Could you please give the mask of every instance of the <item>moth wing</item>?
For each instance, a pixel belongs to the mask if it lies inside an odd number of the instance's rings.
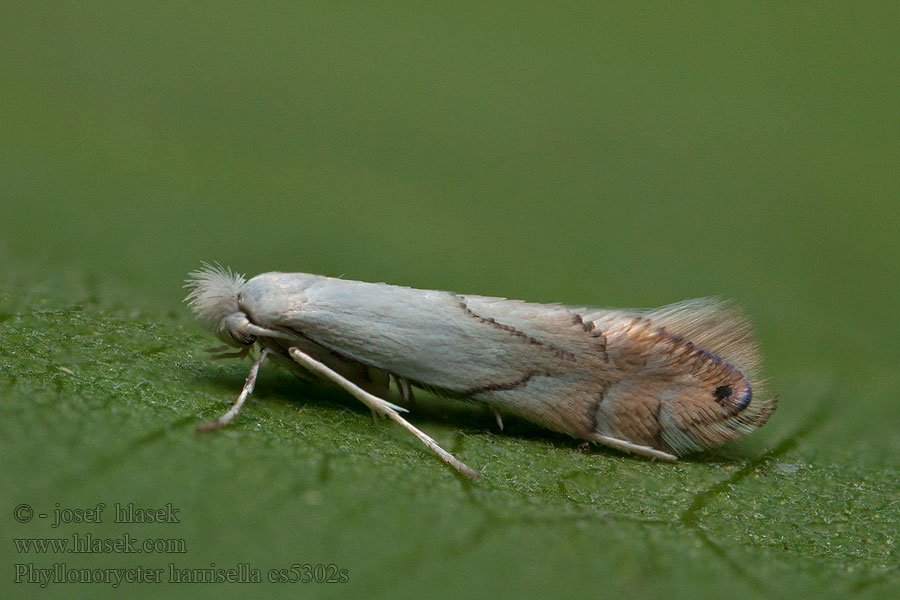
[[[243,288],[250,297],[240,305],[254,324],[295,335],[343,357],[387,372],[425,386],[461,394],[506,379],[522,376],[534,365],[547,365],[555,371],[560,364],[572,364],[576,353],[589,353],[591,340],[586,338],[584,347],[574,348],[565,335],[567,330],[581,331],[564,306],[532,304],[509,300],[327,278],[297,275],[297,280],[286,274],[264,274],[249,281]]]

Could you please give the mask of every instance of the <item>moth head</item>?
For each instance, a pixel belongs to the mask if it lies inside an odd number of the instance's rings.
[[[257,339],[248,330],[250,323],[246,314],[240,309],[240,301],[243,295],[242,289],[246,283],[244,276],[218,264],[203,263],[203,269],[190,273],[184,287],[191,290],[185,299],[199,320],[223,342],[234,347],[241,347],[253,344]]]

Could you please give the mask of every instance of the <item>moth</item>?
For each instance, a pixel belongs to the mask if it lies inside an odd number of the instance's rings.
[[[269,357],[307,377],[312,373],[340,385],[376,413],[396,421],[462,474],[479,479],[479,473],[454,457],[402,416],[408,409],[389,401],[391,379],[408,406],[415,388],[481,403],[493,410],[502,429],[502,413],[513,414],[555,431],[622,451],[669,461],[735,440],[765,424],[776,409],[777,400],[760,389],[759,354],[748,320],[730,304],[710,298],[690,300],[651,310],[585,308],[362,282],[302,273],[268,272],[249,279],[222,267],[205,264],[203,269],[189,273],[187,302],[198,318],[225,344],[212,358],[246,357],[253,345],[260,348],[244,386],[234,405],[218,419],[198,426],[199,431],[222,427],[235,419],[253,390],[261,364]]]

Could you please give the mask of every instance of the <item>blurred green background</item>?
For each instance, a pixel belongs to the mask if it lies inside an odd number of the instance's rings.
[[[900,83],[897,3],[442,3],[94,3],[4,3],[0,11],[0,345],[2,587],[10,597],[102,597],[116,595],[383,597],[643,597],[750,596],[891,597],[900,587],[898,264],[900,257]],[[279,269],[580,306],[653,306],[706,294],[735,298],[754,317],[779,409],[769,425],[741,443],[668,466],[608,451],[578,453],[577,442],[510,419],[502,434],[477,407],[423,398],[410,419],[486,476],[478,484],[462,481],[400,429],[372,422],[367,411],[338,390],[313,388],[269,366],[249,407],[229,429],[196,437],[192,426],[223,411],[240,390],[248,362],[208,362],[202,349],[215,344],[182,306],[182,279],[203,260],[215,260],[248,274]],[[17,564],[46,569],[56,562],[75,568],[147,567],[188,569],[249,563],[265,583],[185,585],[15,583]],[[102,524],[16,523],[12,509],[23,502],[44,513],[100,503],[178,507],[180,523],[117,525],[108,507]],[[14,538],[95,536],[184,539],[185,553],[81,554],[22,552]],[[334,564],[349,573],[348,583],[266,583],[270,571],[296,564]]]

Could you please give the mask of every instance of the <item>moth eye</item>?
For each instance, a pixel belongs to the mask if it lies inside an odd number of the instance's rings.
[[[713,395],[716,400],[721,403],[727,399],[732,395],[733,391],[731,385],[727,385],[723,386],[719,386],[714,390]]]
[[[247,303],[250,299],[245,292],[241,291],[237,295],[236,297],[239,309],[245,312],[247,311]]]

